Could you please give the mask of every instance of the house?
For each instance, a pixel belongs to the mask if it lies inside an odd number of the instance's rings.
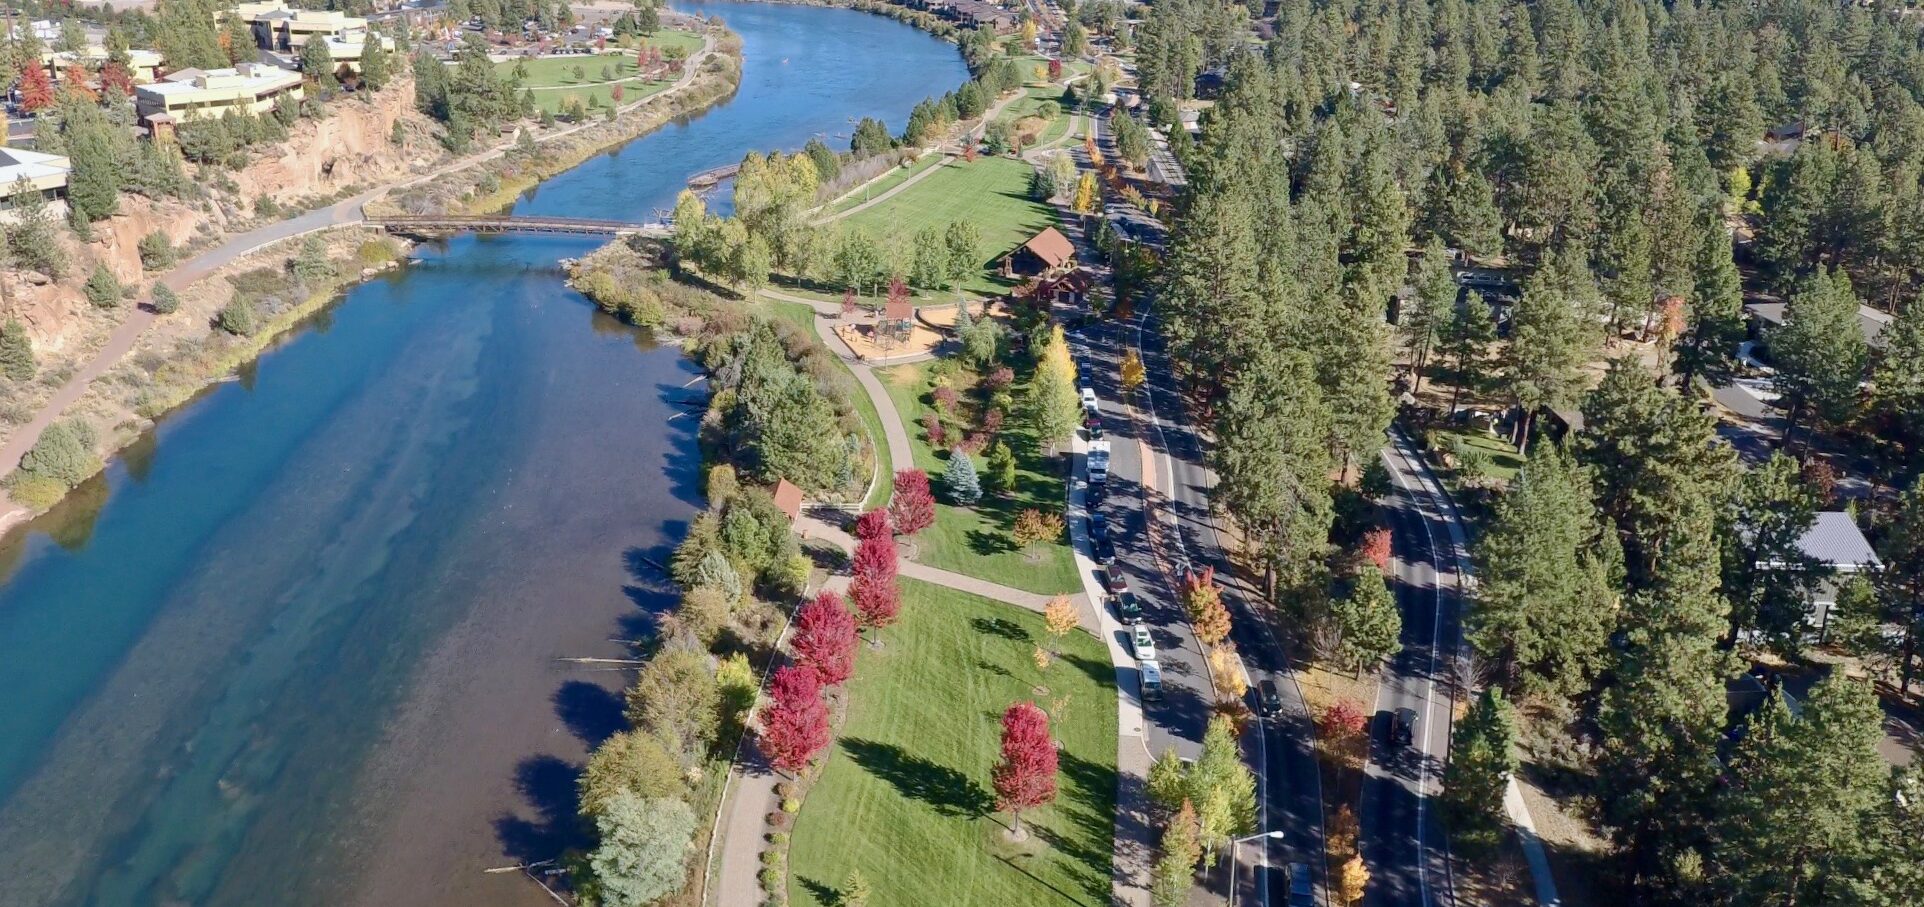
[[[13,210],[28,192],[36,194],[49,203],[50,209],[64,213],[66,194],[71,165],[67,157],[0,146],[0,223],[10,223]]]
[[[773,502],[788,518],[791,523],[800,516],[804,500],[804,494],[802,490],[784,478],[778,480],[772,491]]]
[[[1086,269],[1077,268],[1057,278],[1040,282],[1031,295],[1033,299],[1045,301],[1049,303],[1078,307],[1085,306],[1090,291],[1094,285],[1094,279],[1092,273]]]
[[[1770,329],[1785,323],[1787,309],[1785,302],[1747,303],[1744,308],[1749,318],[1749,331],[1752,340],[1767,343],[1766,334]],[[1892,316],[1861,302],[1858,311],[1859,326],[1868,345],[1874,350],[1881,350],[1884,345],[1882,334],[1893,320]]]
[[[1809,621],[1822,636],[1839,590],[1848,577],[1877,568],[1880,563],[1874,550],[1849,513],[1841,511],[1818,512],[1811,526],[1796,543],[1802,555],[1812,563],[1819,565],[1829,574],[1813,588]],[[1794,565],[1761,562],[1758,567],[1790,567]]]
[[[338,10],[314,10],[288,7],[283,0],[254,0],[241,3],[226,15],[235,16],[250,26],[258,47],[263,50],[288,52],[300,50],[310,38],[332,36],[351,43],[364,41],[367,34],[367,19],[349,16]]]
[[[919,7],[940,17],[967,27],[977,27],[988,28],[998,33],[1013,31],[1019,23],[1019,17],[1009,10],[985,0],[928,0]]]
[[[1076,253],[1072,242],[1056,228],[1048,227],[1001,258],[1000,270],[1003,277],[1034,276],[1051,277],[1076,264]]]
[[[271,110],[279,96],[286,95],[297,101],[303,97],[302,78],[298,73],[258,63],[241,63],[237,67],[211,70],[188,69],[173,73],[156,83],[136,86],[136,114],[151,126],[151,117],[166,113],[174,122],[183,123],[205,117],[218,117],[232,109],[258,114]]]

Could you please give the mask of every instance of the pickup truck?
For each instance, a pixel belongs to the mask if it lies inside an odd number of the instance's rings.
[[[1109,468],[1111,448],[1109,440],[1090,441],[1087,453],[1087,480],[1092,485],[1100,485],[1106,483]]]

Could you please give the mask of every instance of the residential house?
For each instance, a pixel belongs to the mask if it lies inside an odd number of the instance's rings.
[[[1002,257],[1000,265],[1001,274],[1006,278],[1029,276],[1053,277],[1074,266],[1077,258],[1073,242],[1053,227],[1048,227]]]
[[[1744,308],[1749,319],[1748,331],[1752,340],[1767,344],[1767,335],[1770,329],[1785,324],[1786,304],[1779,302],[1745,304]],[[1882,350],[1884,343],[1881,335],[1893,320],[1892,316],[1861,302],[1858,311],[1859,326],[1867,343],[1873,351]]]
[[[1859,529],[1851,514],[1840,510],[1816,513],[1813,524],[1798,541],[1799,552],[1811,562],[1824,568],[1829,574],[1813,588],[1809,623],[1823,636],[1840,587],[1850,576],[1877,568],[1880,563],[1870,543]],[[1793,567],[1793,565],[1760,562],[1759,567]]]
[[[211,70],[188,69],[170,74],[159,82],[136,86],[136,114],[151,126],[153,116],[164,115],[174,122],[185,122],[204,117],[220,117],[231,109],[260,114],[271,110],[279,96],[287,95],[298,101],[303,97],[302,78],[298,73],[258,63],[241,63],[237,67]]]
[[[772,491],[772,497],[777,508],[783,512],[791,523],[801,515],[804,502],[804,493],[799,487],[782,478],[778,480]]]
[[[9,147],[0,147],[0,223],[10,223],[13,210],[26,193],[36,194],[49,203],[49,209],[64,214],[66,194],[71,165],[67,157]]]

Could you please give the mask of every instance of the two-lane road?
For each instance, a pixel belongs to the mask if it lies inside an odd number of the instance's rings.
[[[1361,850],[1372,877],[1366,896],[1367,907],[1452,907],[1455,903],[1446,835],[1436,809],[1443,768],[1447,761],[1462,642],[1460,578],[1468,575],[1463,531],[1446,493],[1400,433],[1382,453],[1396,488],[1389,505],[1394,552],[1392,579],[1403,622],[1402,649],[1380,673],[1370,757],[1366,770],[1361,803]],[[1414,725],[1407,746],[1390,737],[1391,715],[1414,715]]]

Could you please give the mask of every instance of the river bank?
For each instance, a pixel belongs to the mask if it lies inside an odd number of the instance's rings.
[[[587,670],[560,657],[623,657],[668,591],[647,564],[665,559],[699,505],[692,363],[564,289],[556,261],[586,255],[593,243],[570,237],[466,236],[414,248],[415,262],[352,288],[245,368],[169,414],[55,514],[0,549],[0,679],[12,697],[0,716],[0,867],[13,898],[40,905],[414,904],[507,907],[553,903],[526,879],[481,870],[559,853],[582,835],[571,798],[586,748],[618,726],[623,672]],[[735,162],[751,149],[790,148],[862,116],[900,120],[913,104],[962,77],[954,49],[888,20],[837,11],[716,3],[685,8],[726,17],[745,42],[741,89],[726,102],[590,159],[516,200],[515,213],[615,219],[669,205],[690,174]]]
[[[237,282],[290,261],[310,230],[235,253],[226,247],[215,252],[228,260],[214,268],[197,267],[198,257],[157,278],[153,286],[168,285],[183,300],[182,313],[160,318],[147,309],[129,313],[138,336],[122,344],[104,333],[86,352],[94,361],[54,362],[50,375],[77,374],[84,389],[63,388],[8,439],[0,480],[12,479],[20,457],[56,418],[85,422],[97,439],[100,465],[152,429],[154,421],[271,348],[277,339],[337,299],[342,291],[392,266],[407,245],[399,240],[390,253],[369,257],[366,246],[380,237],[365,235],[357,214],[348,222],[319,229],[335,273],[306,283],[307,296],[296,304],[275,307],[251,335],[226,336],[212,316],[247,291]],[[741,39],[719,26],[704,23],[704,48],[689,58],[687,73],[671,87],[622,107],[613,118],[566,127],[532,139],[532,152],[510,135],[488,148],[438,168],[432,177],[417,176],[349,198],[348,203],[372,211],[420,213],[421,200],[440,201],[439,211],[497,210],[542,180],[572,168],[591,157],[727,100],[740,84]],[[40,482],[29,492],[10,483],[0,510],[0,534],[53,507],[64,495]],[[384,203],[395,192],[416,207]],[[189,282],[177,278],[185,272],[199,272]]]

